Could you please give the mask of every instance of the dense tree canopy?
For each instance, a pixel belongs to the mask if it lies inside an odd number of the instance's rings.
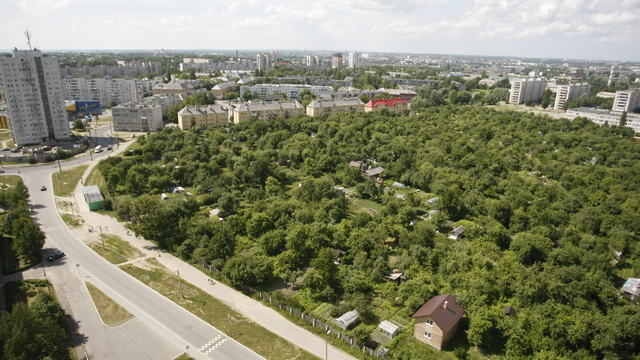
[[[303,289],[295,297],[300,310],[312,311],[322,301],[362,311],[364,326],[373,326],[387,314],[408,318],[431,296],[451,292],[467,311],[468,323],[458,335],[467,339],[469,345],[507,358],[632,359],[640,352],[640,337],[635,334],[639,311],[618,295],[626,276],[640,276],[640,249],[636,235],[640,230],[640,145],[629,128],[599,126],[581,118],[571,121],[517,112],[500,112],[476,106],[438,106],[450,100],[450,88],[420,87],[420,115],[402,116],[362,113],[313,118],[304,116],[263,122],[256,120],[195,133],[171,129],[139,139],[140,150],[103,160],[99,166],[120,215],[131,219],[137,232],[188,259],[198,258],[223,270],[234,285],[268,285],[278,276],[290,282],[302,276]],[[384,183],[364,179],[357,168],[347,166],[353,160],[384,168]],[[169,179],[163,183],[192,189],[194,196],[173,195],[169,200],[160,200],[157,178]],[[407,337],[402,336],[389,345],[399,358],[411,358]],[[404,272],[406,280],[398,285],[383,279],[393,268]],[[467,229],[462,238],[451,239],[444,235],[462,224]],[[519,310],[516,318],[505,317],[501,310],[508,304]],[[345,255],[337,264],[331,249],[343,250]],[[390,185],[395,181],[408,186],[404,190]],[[436,205],[426,205],[426,199],[438,197]],[[207,218],[212,209],[219,209],[218,216]],[[344,187],[350,198],[335,190]]]

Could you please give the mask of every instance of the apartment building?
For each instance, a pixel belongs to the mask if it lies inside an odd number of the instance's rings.
[[[112,107],[113,122],[114,130],[119,131],[152,132],[161,131],[163,127],[162,110],[162,105],[153,105],[138,103],[129,103]]]
[[[287,119],[300,114],[304,114],[305,109],[299,102],[294,100],[295,101],[252,102],[252,103],[247,102],[239,104],[232,112],[233,122],[238,123],[249,120],[251,117],[255,116],[264,121],[274,120],[278,118],[283,118]]]
[[[69,124],[64,99],[64,92],[61,80],[60,68],[57,60],[42,53],[38,50],[32,50],[24,51],[14,50],[13,53],[0,58],[0,82],[3,88],[3,95],[6,101],[12,135],[16,145],[39,144],[47,142],[69,139]]]
[[[162,65],[158,62],[129,62],[119,61],[117,66],[99,66],[91,67],[87,66],[77,67],[72,67],[66,66],[60,69],[62,76],[70,76],[73,78],[81,78],[86,76],[99,77],[103,77],[107,76],[114,77],[129,77],[133,78],[152,73],[156,73],[156,75],[162,75]]]
[[[161,83],[161,80],[118,79],[110,78],[89,78],[66,78],[62,79],[65,97],[66,100],[85,101],[98,101],[104,107],[112,106],[111,104],[118,104],[139,101],[152,94],[152,87]]]
[[[360,57],[359,53],[355,52],[351,52],[348,56],[348,67],[354,69],[359,67],[360,65]]]
[[[334,68],[341,69],[343,64],[343,58],[342,53],[336,52],[337,53],[333,53],[332,62],[332,69]]]
[[[365,112],[369,112],[380,111],[384,109],[394,112],[398,113],[408,109],[408,103],[404,100],[400,98],[394,98],[390,99],[379,99],[371,100],[365,104]]]
[[[227,81],[229,82],[225,82],[215,85],[211,90],[215,98],[219,100],[224,98],[224,96],[228,93],[233,91],[237,86],[237,84],[233,81]]]
[[[614,102],[612,107],[612,111],[617,111],[624,112],[622,111],[632,112],[636,109],[640,108],[640,88],[635,88],[637,89],[632,89],[617,91],[615,95]]]
[[[322,56],[318,55],[309,55],[311,56],[306,56],[306,66],[309,67],[324,67],[325,65],[324,59]]]
[[[180,94],[188,92],[195,90],[196,86],[202,84],[202,80],[175,80],[175,79],[167,83],[160,83],[153,86],[152,91],[153,95],[168,94]]]
[[[257,62],[244,59],[229,60],[222,62],[216,62],[211,59],[183,58],[183,62],[179,66],[181,71],[185,71],[192,68],[196,68],[196,72],[213,74],[218,71],[225,72],[254,72],[257,68]]]
[[[571,121],[578,117],[584,117],[597,124],[602,125],[619,126],[622,115],[622,112],[618,111],[611,111],[600,109],[582,107],[580,108],[570,109],[566,111],[565,117]],[[631,113],[627,113],[625,126],[630,127],[636,133],[640,133],[640,114]]]
[[[256,58],[257,68],[258,70],[262,70],[265,71],[270,69],[273,65],[272,58],[271,54],[263,53],[261,54],[257,54]]]
[[[540,101],[545,88],[545,84],[543,80],[529,79],[523,80],[515,80],[511,82],[511,91],[509,103],[514,104],[520,104],[524,103],[529,100],[536,102]]]
[[[385,92],[396,98],[399,98],[405,100],[406,102],[410,102],[412,98],[416,97],[418,93],[412,90],[396,89],[388,89],[382,88],[377,90],[380,90],[378,91]]]
[[[255,84],[257,85],[243,86],[240,87],[240,94],[244,94],[247,89],[253,94],[257,94],[260,99],[265,99],[272,95],[277,95],[282,93],[290,99],[300,99],[299,95],[304,89],[308,90],[317,97],[329,98],[334,91],[331,86],[318,86],[294,84]]]
[[[306,107],[306,115],[314,117],[320,115],[332,115],[340,113],[354,113],[365,110],[365,105],[359,98],[354,98],[352,99],[322,100],[315,99]]]
[[[209,105],[187,106],[178,112],[178,125],[183,130],[188,130],[193,124],[197,127],[204,128],[216,126],[225,126],[228,122],[229,114],[228,110],[220,105],[214,104],[216,105]]]
[[[583,93],[589,96],[591,88],[591,84],[584,82],[582,83],[576,83],[564,85],[560,85],[556,86],[556,96],[554,105],[554,109],[563,109],[565,104],[568,100],[575,99],[579,98]]]

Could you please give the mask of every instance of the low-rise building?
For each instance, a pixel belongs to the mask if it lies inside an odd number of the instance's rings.
[[[304,107],[299,102],[294,100],[295,101],[252,102],[245,102],[240,104],[232,111],[233,121],[237,123],[249,120],[253,115],[264,121],[273,120],[280,118],[288,119],[300,114],[304,114]]]
[[[584,117],[597,124],[602,125],[619,126],[622,115],[622,112],[582,107],[567,110],[565,116],[565,117],[571,121],[578,117]],[[630,127],[636,133],[640,133],[640,114],[630,113],[626,113],[626,119],[625,126]]]
[[[187,106],[178,112],[178,125],[183,130],[188,130],[193,124],[197,127],[203,128],[217,126],[223,126],[227,124],[229,116],[228,110],[220,105],[214,104],[216,105],[205,105]]]
[[[306,107],[306,114],[313,117],[320,115],[332,115],[340,113],[355,113],[359,111],[364,111],[365,105],[361,100],[357,98],[351,99],[325,100],[314,100]]]
[[[365,104],[365,112],[382,111],[380,110],[386,109],[391,112],[395,112],[398,113],[408,109],[408,104],[405,100],[398,98],[394,98],[392,99],[377,99],[371,100]]]
[[[378,90],[382,91],[380,92],[385,92],[389,94],[395,98],[399,98],[405,100],[408,104],[411,100],[411,99],[417,96],[417,92],[413,91],[414,90],[396,89],[386,89],[382,88]]]
[[[237,86],[237,84],[233,81],[228,81],[215,85],[211,90],[215,98],[219,100],[224,98],[226,94],[233,91]]]
[[[189,92],[194,90],[196,85],[195,81],[181,80],[173,80],[168,83],[161,83],[153,86],[152,91],[153,95],[168,94],[180,94]]]
[[[290,99],[300,99],[300,94],[303,90],[307,90],[315,96],[319,98],[330,98],[334,91],[331,86],[320,86],[296,84],[257,84],[253,85],[240,87],[240,94],[244,94],[248,90],[251,94],[256,96],[261,99],[265,99],[270,96],[283,94]]]
[[[161,131],[163,126],[162,113],[162,109],[161,105],[152,105],[136,103],[129,103],[112,107],[113,124],[115,131],[125,131],[152,132]]]
[[[433,297],[427,302],[412,316],[415,320],[414,333],[414,337],[419,340],[430,345],[439,350],[443,348],[446,343],[454,334],[465,311],[450,293]]]

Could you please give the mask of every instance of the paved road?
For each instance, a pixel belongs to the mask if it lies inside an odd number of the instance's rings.
[[[263,358],[213,327],[106,261],[77,239],[66,226],[57,211],[52,191],[40,191],[40,186],[44,185],[49,189],[53,189],[51,177],[54,167],[45,165],[31,168],[22,168],[21,173],[31,193],[31,200],[38,223],[46,234],[49,242],[66,253],[65,262],[85,280],[89,281],[144,322],[181,349],[185,349],[189,346],[191,356],[197,359],[261,359]],[[83,159],[77,159],[65,164],[67,166]]]

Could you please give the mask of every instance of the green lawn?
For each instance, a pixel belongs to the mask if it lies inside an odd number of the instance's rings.
[[[100,187],[104,186],[105,184],[104,177],[103,177],[101,172],[96,168],[98,167],[94,167],[90,172],[86,179],[85,180],[85,185],[96,185]]]
[[[114,235],[103,234],[104,240],[104,250],[102,245],[102,241],[97,242],[90,245],[93,250],[112,264],[120,264],[143,257],[145,255],[137,249],[133,247],[130,243],[123,240],[119,237]],[[95,226],[94,230],[100,237],[100,229]]]
[[[130,264],[124,265],[121,269],[152,288],[213,326],[222,330],[241,343],[267,359],[294,359],[298,360],[317,359],[316,357],[292,344],[251,321],[233,310],[225,304],[198,288],[182,280],[182,285],[185,298],[181,297],[177,276],[171,273],[154,259],[149,259],[149,264],[154,266],[153,270],[140,268]],[[234,319],[230,324],[226,321],[230,318]]]
[[[62,197],[71,196],[82,176],[88,167],[88,165],[82,165],[70,169],[66,169],[61,173],[57,172],[52,176],[53,180],[54,194]]]
[[[116,325],[125,321],[133,317],[133,315],[104,293],[90,283],[86,283],[87,288],[101,317],[103,322],[107,325]]]
[[[16,175],[0,175],[0,183],[5,184],[12,187],[16,185],[19,181],[21,178],[20,176]]]

